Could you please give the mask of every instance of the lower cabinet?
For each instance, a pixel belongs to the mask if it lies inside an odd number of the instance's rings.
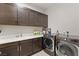
[[[13,56],[19,56],[19,48],[18,50],[17,46],[13,45],[15,46],[6,47],[5,50],[7,51],[5,51],[9,57],[10,55]]]
[[[35,38],[37,39],[33,39],[33,51],[34,53],[39,51],[42,50],[42,38]]]
[[[5,55],[10,56],[18,56],[19,54],[19,49],[18,42],[13,42],[15,43],[12,43],[0,45],[0,55],[3,56],[7,56]]]
[[[33,54],[41,50],[42,50],[42,38],[36,38],[34,39],[30,39],[17,42],[9,43],[0,45],[0,56],[28,56]]]
[[[30,40],[25,40],[20,42],[20,55],[23,56],[27,56],[32,54],[32,39],[28,39]]]

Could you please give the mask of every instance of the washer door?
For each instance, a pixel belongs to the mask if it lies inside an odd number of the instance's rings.
[[[78,56],[78,50],[75,45],[67,42],[61,41],[60,42],[58,45],[58,49],[56,49],[56,52],[58,56]]]
[[[47,38],[44,39],[44,44],[46,48],[51,49],[52,49],[53,45],[53,43],[51,39]]]

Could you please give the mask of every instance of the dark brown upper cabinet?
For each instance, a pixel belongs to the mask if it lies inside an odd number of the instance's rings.
[[[44,27],[48,27],[48,16],[44,14],[41,14],[40,12],[40,18],[41,26]]]
[[[29,22],[28,22],[30,26],[37,26],[38,24],[38,13],[32,10],[30,10],[29,13]]]
[[[29,22],[29,10],[25,8],[22,8],[18,7],[18,25],[29,25],[28,20]]]
[[[43,17],[43,26],[48,27],[48,16],[44,14]]]
[[[29,26],[39,26],[43,27],[46,26],[47,28],[48,24],[48,16],[39,12],[32,10],[28,8],[23,7],[25,8],[23,8],[19,7],[14,4],[0,3],[0,24],[7,25],[16,25]]]
[[[16,7],[12,5],[0,3],[0,24],[11,25],[17,25],[17,7]]]

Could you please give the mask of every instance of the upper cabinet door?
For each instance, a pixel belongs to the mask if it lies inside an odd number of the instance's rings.
[[[18,24],[21,25],[29,25],[28,21],[29,19],[29,14],[28,16],[29,10],[27,9],[18,7]]]
[[[38,15],[37,18],[37,26],[41,26],[42,28],[42,22],[41,15],[42,17],[41,13],[36,14]]]
[[[48,17],[47,19],[48,16],[44,14],[40,13],[36,11],[34,11],[30,9],[26,8],[22,8],[17,6],[13,4],[8,4],[4,3],[6,4],[2,3],[0,5],[0,24],[7,25],[17,25],[30,26],[42,26],[40,27],[46,26],[47,28],[48,24]]]
[[[48,16],[47,15],[43,15],[43,23],[44,25],[42,26],[48,27]]]
[[[16,25],[17,23],[17,7],[14,6],[9,4],[2,4],[1,2],[0,7],[0,24],[11,25]]]
[[[38,13],[32,10],[30,10],[29,13],[29,25],[32,26],[37,26],[38,24]]]
[[[44,27],[48,27],[48,16],[44,14],[41,14],[40,16],[41,26]]]

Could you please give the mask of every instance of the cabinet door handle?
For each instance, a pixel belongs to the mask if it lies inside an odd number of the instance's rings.
[[[17,51],[19,51],[19,46],[17,46]]]
[[[21,50],[21,45],[20,47],[20,52]]]
[[[0,52],[0,56],[2,54],[1,50]]]

